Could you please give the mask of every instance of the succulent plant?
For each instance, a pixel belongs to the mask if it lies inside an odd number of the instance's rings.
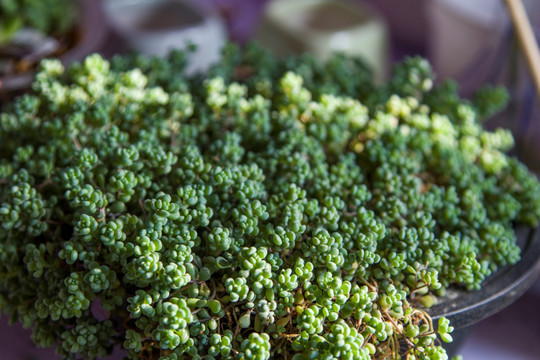
[[[175,51],[169,58],[117,57],[108,61],[95,54],[65,70],[58,60],[45,60],[30,92],[11,103],[0,116],[0,310],[33,331],[33,340],[40,346],[55,346],[65,359],[102,357],[117,345],[124,348],[129,359],[447,359],[440,341],[451,342],[452,325],[443,317],[435,324],[425,309],[451,286],[480,289],[483,281],[500,266],[519,262],[521,252],[515,241],[514,224],[523,223],[536,227],[540,217],[540,184],[524,165],[506,153],[513,145],[512,135],[506,130],[485,131],[480,122],[500,110],[508,99],[503,88],[484,88],[473,102],[460,98],[452,82],[435,87],[430,65],[422,58],[411,58],[396,67],[391,81],[375,86],[363,62],[339,54],[322,64],[309,55],[277,59],[252,44],[241,50],[230,44],[224,50],[223,59],[206,73],[188,77],[183,74],[187,54]]]

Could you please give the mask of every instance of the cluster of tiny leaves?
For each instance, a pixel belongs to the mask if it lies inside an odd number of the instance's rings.
[[[21,27],[30,28],[52,36],[62,36],[71,30],[76,21],[75,1],[71,0],[2,0],[0,3],[0,44],[9,41]]]
[[[498,111],[508,98],[499,88],[483,90],[476,103],[460,99],[454,84],[433,87],[433,75],[427,61],[412,57],[396,67],[394,77],[385,85],[375,86],[361,60],[336,55],[323,65],[308,55],[277,60],[254,45],[242,50],[228,44],[220,62],[203,75],[184,77],[185,53],[173,52],[169,58],[118,57],[108,62],[96,54],[66,70],[58,61],[44,61],[30,93],[15,100],[0,118],[0,310],[33,331],[33,339],[39,346],[54,346],[65,359],[94,358],[109,353],[116,344],[124,348],[129,359],[295,359],[447,359],[442,343],[451,341],[452,326],[442,317],[436,324],[425,310],[452,285],[476,290],[499,266],[516,263],[521,258],[513,227],[519,222],[537,227],[540,216],[540,185],[523,164],[506,154],[514,142],[507,130],[484,131],[479,120]]]

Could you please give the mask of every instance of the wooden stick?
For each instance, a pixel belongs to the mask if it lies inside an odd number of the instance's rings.
[[[507,5],[515,28],[530,71],[535,85],[538,98],[540,99],[540,53],[536,39],[530,22],[523,5],[522,0],[506,0]]]

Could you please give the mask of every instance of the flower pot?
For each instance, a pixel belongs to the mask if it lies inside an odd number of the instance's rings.
[[[505,41],[510,26],[503,2],[489,0],[477,1],[473,2],[460,0],[438,0],[427,3],[426,12],[430,34],[427,44],[427,52],[440,79],[444,80],[448,78],[456,79],[462,86],[462,91],[468,95],[483,84],[491,80],[490,77],[504,59],[500,52],[500,48]]]
[[[302,0],[293,2],[281,0],[269,2],[256,35],[258,41],[277,55],[287,55],[308,52],[323,60],[328,59],[332,53],[337,51],[346,53],[350,55],[361,56],[372,69],[376,80],[380,81],[384,80],[388,71],[388,31],[385,23],[377,11],[367,4],[342,1],[316,0],[318,1]]]
[[[66,65],[75,61],[81,60],[86,56],[93,52],[97,51],[104,41],[107,29],[103,20],[103,15],[99,1],[91,0],[78,0],[80,19],[78,19],[75,30],[75,44],[58,58]],[[35,73],[35,69],[24,72],[0,77],[0,96],[29,88],[33,79]]]
[[[172,49],[184,49],[190,44],[196,45],[196,49],[190,55],[190,60],[186,72],[190,74],[199,71],[204,71],[213,63],[219,61],[221,48],[224,44],[226,39],[226,32],[224,23],[211,7],[192,1],[160,0],[109,0],[104,2],[104,9],[111,26],[127,43],[131,48],[143,54],[150,55],[166,56]]]
[[[424,9],[429,0],[410,0],[406,1],[386,0],[366,0],[381,13],[387,22],[393,39],[398,42],[405,44],[410,47],[421,50],[425,48],[426,39],[430,33],[426,31],[427,21],[425,14]]]

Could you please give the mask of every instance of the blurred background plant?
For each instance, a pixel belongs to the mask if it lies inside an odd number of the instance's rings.
[[[0,3],[0,44],[4,45],[10,41],[22,28],[30,28],[38,31],[43,34],[58,37],[66,36],[75,24],[76,16],[75,2],[71,0],[2,0]]]
[[[53,56],[66,50],[73,41],[73,30],[76,24],[77,16],[76,2],[72,0],[0,0],[0,75],[12,74],[23,72],[31,68],[44,57]]]

